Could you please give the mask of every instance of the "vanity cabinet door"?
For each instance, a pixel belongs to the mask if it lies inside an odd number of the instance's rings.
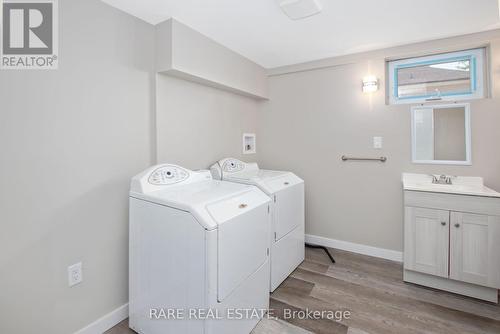
[[[405,207],[404,256],[404,265],[405,269],[448,278],[449,240],[449,211],[409,207]]]
[[[455,212],[451,212],[450,241],[450,278],[461,281],[496,288],[500,288],[500,217]]]

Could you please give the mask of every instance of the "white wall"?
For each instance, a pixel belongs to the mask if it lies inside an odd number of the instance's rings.
[[[250,161],[255,161],[256,155],[242,155],[242,134],[246,132],[252,133],[256,131],[256,120],[259,109],[260,103],[254,99],[211,87],[165,75],[157,74],[157,113],[158,161],[179,164],[191,169],[201,169],[208,168],[213,163],[222,158],[230,156]],[[257,152],[259,149],[259,142],[257,137]]]
[[[128,192],[130,178],[151,164],[154,156],[153,133],[153,99],[154,27],[95,0],[59,0],[60,36],[60,69],[52,71],[0,71],[0,333],[30,334],[34,333],[69,334],[81,328],[128,301]],[[67,285],[67,266],[83,260],[83,283],[70,289]]]
[[[500,31],[424,43],[319,61],[269,71],[275,75],[270,78],[270,101],[265,103],[258,115],[259,161],[262,167],[291,170],[306,180],[306,233],[325,237],[398,251],[402,250],[402,225],[403,219],[401,177],[401,172],[444,173],[455,175],[476,175],[485,177],[486,184],[500,191],[500,132],[498,128],[500,116]],[[472,114],[473,166],[467,167],[415,165],[411,163],[411,115],[409,106],[389,106],[385,104],[384,88],[385,58],[401,57],[429,52],[439,52],[481,45],[491,42],[493,98],[473,101],[471,105]],[[372,95],[362,93],[361,87],[362,77],[372,74],[381,79],[381,90]],[[388,161],[384,164],[371,162],[343,162],[339,159],[343,154],[358,156],[388,156]],[[372,136],[384,136],[384,147],[381,151],[372,148]]]

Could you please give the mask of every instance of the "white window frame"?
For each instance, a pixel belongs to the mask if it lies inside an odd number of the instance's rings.
[[[412,163],[417,164],[446,165],[457,165],[468,166],[472,165],[472,146],[471,123],[471,118],[470,103],[455,103],[453,104],[447,104],[425,105],[414,106],[411,108],[412,152]],[[465,130],[466,160],[462,161],[442,160],[419,160],[417,157],[417,142],[416,119],[415,119],[417,111],[423,109],[457,108],[455,107],[464,107],[465,117]]]
[[[390,104],[409,104],[442,101],[453,101],[477,99],[486,97],[487,87],[485,70],[486,58],[486,47],[483,47],[474,49],[440,54],[428,56],[416,57],[398,60],[388,60],[388,74],[389,78],[388,93]],[[454,61],[465,60],[470,60],[471,64],[471,84],[470,91],[462,93],[446,93],[438,96],[434,95],[419,96],[413,97],[398,97],[397,74],[397,69],[412,67],[420,65],[439,63],[447,61]]]

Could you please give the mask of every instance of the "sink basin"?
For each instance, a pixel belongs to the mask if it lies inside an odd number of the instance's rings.
[[[485,186],[484,186],[482,177],[462,177],[460,176],[452,178],[452,184],[438,184],[432,183],[432,175],[421,174],[403,173],[403,185],[405,190],[445,193],[466,195],[490,197],[500,197],[500,193],[497,192]]]

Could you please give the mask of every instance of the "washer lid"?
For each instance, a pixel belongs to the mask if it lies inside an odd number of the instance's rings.
[[[132,178],[130,196],[192,213],[201,225],[208,230],[217,228],[218,222],[214,217],[220,216],[224,210],[218,211],[213,216],[207,209],[210,203],[224,208],[234,216],[246,213],[255,205],[269,202],[269,198],[261,191],[254,186],[213,180],[209,171],[192,171],[176,165],[166,164],[152,167]],[[245,210],[238,210],[237,206],[245,201],[249,201]]]
[[[212,174],[220,174],[222,180],[255,185],[268,194],[273,194],[285,188],[290,187],[303,182],[304,181],[291,172],[260,169],[256,163],[246,163],[234,158],[227,158],[221,160],[216,164],[211,167]]]

